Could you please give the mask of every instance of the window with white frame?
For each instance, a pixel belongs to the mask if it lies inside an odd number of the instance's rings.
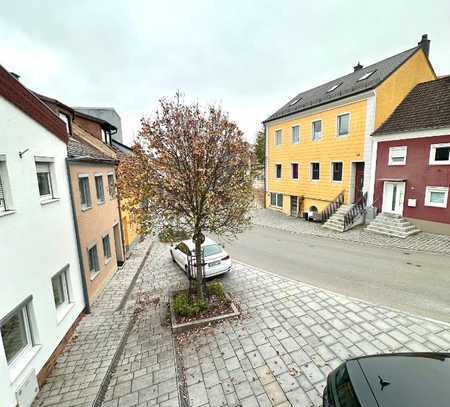
[[[276,131],[275,129],[275,145],[281,145],[282,141],[282,131],[281,129],[277,129]]]
[[[300,127],[299,125],[295,125],[294,127],[293,125],[291,129],[292,133],[291,137],[292,144],[298,144],[300,140]]]
[[[342,182],[343,178],[343,162],[336,161],[331,163],[332,181],[335,182]]]
[[[406,164],[407,154],[407,146],[397,146],[395,147],[390,147],[389,150],[389,154],[388,165],[392,166],[399,165],[404,165]]]
[[[440,208],[447,208],[448,194],[449,188],[447,187],[427,186],[425,196],[425,206],[437,207]]]
[[[450,143],[443,143],[439,144],[432,144],[430,147],[430,155],[429,164],[432,165],[450,165]]]
[[[95,177],[95,185],[96,189],[97,203],[103,203],[105,199],[104,193],[104,189],[103,178],[102,174],[96,174]]]
[[[320,163],[318,162],[313,162],[311,163],[310,164],[310,179],[314,181],[320,180]]]
[[[52,170],[53,162],[36,161],[36,167],[38,186],[40,196],[41,200],[47,200],[55,198],[54,187],[54,183],[52,177]]]
[[[105,261],[109,260],[111,257],[111,252],[110,239],[109,234],[107,234],[102,237],[102,239],[103,249]]]
[[[70,302],[69,288],[68,279],[68,274],[69,266],[67,266],[59,272],[53,276],[51,280],[55,306],[57,309],[66,304]]]
[[[283,206],[283,194],[279,193],[271,193],[271,206],[282,208]]]
[[[350,115],[349,113],[345,113],[337,116],[337,136],[345,136],[349,134],[349,123]]]
[[[89,176],[87,175],[79,175],[79,182],[80,198],[81,206],[82,210],[90,208],[92,205],[89,182]]]
[[[12,364],[20,355],[33,346],[33,338],[31,316],[31,299],[19,306],[0,321],[0,328],[3,345],[8,365]]]
[[[9,187],[9,182],[6,163],[6,156],[1,154],[0,155],[0,213],[10,211],[11,209],[11,201],[9,195],[10,192]]]
[[[107,177],[108,177],[108,185],[109,195],[110,199],[113,199],[115,196],[116,192],[115,187],[116,189],[114,176],[111,172]]]
[[[92,276],[96,274],[100,271],[98,255],[97,246],[96,244],[95,244],[88,249],[88,256],[89,270]]]
[[[282,165],[280,164],[276,164],[275,167],[275,178],[280,179],[281,179],[282,175]]]
[[[321,120],[317,120],[312,122],[312,141],[316,141],[320,139],[322,134],[322,122]]]
[[[291,178],[295,180],[298,180],[299,178],[299,164],[297,163],[291,163]]]

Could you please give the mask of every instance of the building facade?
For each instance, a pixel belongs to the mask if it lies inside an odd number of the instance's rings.
[[[435,79],[435,74],[428,59],[429,41],[425,34],[418,46],[366,67],[357,64],[352,73],[305,92],[300,93],[265,121],[266,139],[266,206],[293,216],[301,216],[305,211],[320,215],[330,204],[339,199],[346,203],[359,202],[370,188],[370,179],[374,170],[371,164],[372,154],[372,134],[387,118],[413,87],[418,83]]]
[[[390,117],[373,135],[374,142],[373,155],[376,166],[375,176],[372,180],[373,204],[380,212],[406,218],[420,230],[450,235],[450,206],[448,200],[450,184],[450,76],[417,85],[398,107]]]
[[[0,66],[0,257],[2,261],[0,272],[4,286],[0,299],[0,393],[2,406],[29,405],[36,392],[36,380],[42,384],[77,322],[81,317],[85,305],[82,280],[77,249],[75,228],[72,215],[70,192],[66,167],[68,134],[64,122],[8,72]]]

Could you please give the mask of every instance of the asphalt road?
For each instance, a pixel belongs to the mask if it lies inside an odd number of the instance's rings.
[[[434,319],[450,322],[450,256],[414,252],[395,248],[383,248],[327,238],[293,234],[276,229],[255,227],[239,235],[237,240],[224,242],[226,251],[235,259],[280,275],[332,291],[374,303],[391,307]]]

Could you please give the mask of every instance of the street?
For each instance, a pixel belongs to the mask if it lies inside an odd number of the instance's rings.
[[[237,240],[224,242],[226,249],[233,258],[279,275],[373,303],[392,307],[415,314],[439,320],[450,322],[450,257],[445,255],[421,253],[395,248],[384,248],[328,238],[305,235],[295,235],[278,229],[254,226],[250,229],[238,236]]]

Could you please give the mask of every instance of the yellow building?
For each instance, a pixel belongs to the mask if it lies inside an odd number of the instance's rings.
[[[299,94],[264,121],[266,136],[266,175],[265,194],[266,206],[293,216],[302,216],[306,211],[318,218],[336,201],[348,203],[360,202],[370,187],[370,179],[375,169],[371,164],[372,134],[389,116],[403,99],[416,84],[437,78],[428,58],[430,40],[424,34],[418,46],[366,67],[358,64],[351,73]]]

